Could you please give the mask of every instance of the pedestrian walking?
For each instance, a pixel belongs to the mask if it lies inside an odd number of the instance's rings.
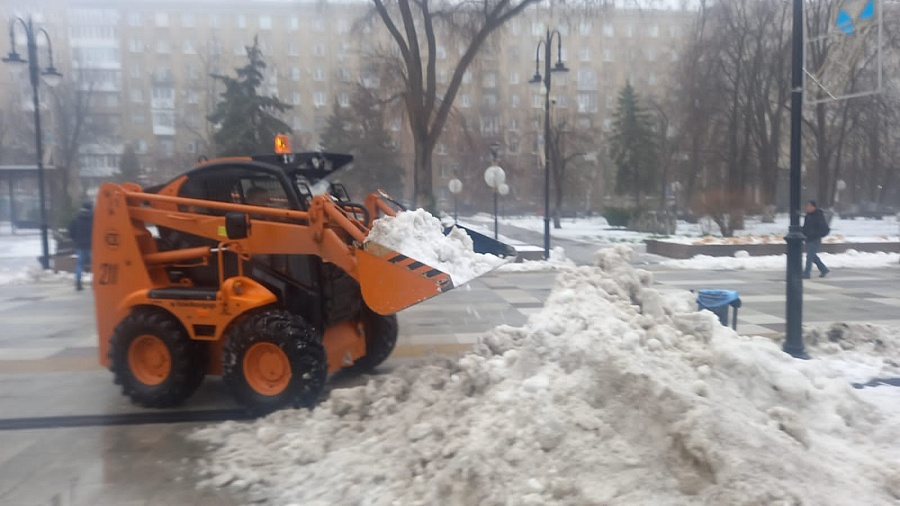
[[[75,279],[75,288],[79,291],[83,290],[82,277],[85,268],[90,266],[91,260],[92,233],[93,217],[92,204],[86,201],[81,207],[77,215],[70,223],[68,229],[69,236],[74,241],[77,257]]]
[[[818,277],[825,277],[830,271],[818,257],[818,252],[820,248],[822,238],[826,236],[831,232],[822,210],[818,208],[815,200],[810,200],[807,204],[807,209],[802,230],[805,237],[807,254],[803,279],[809,279],[811,275],[812,265],[815,264],[820,273]]]

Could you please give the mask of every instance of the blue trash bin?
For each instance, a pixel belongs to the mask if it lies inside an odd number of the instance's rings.
[[[741,307],[741,302],[738,292],[734,290],[712,289],[702,289],[697,291],[698,295],[697,300],[699,310],[707,309],[717,315],[722,325],[729,326],[729,321],[728,308],[733,307],[732,328],[736,330],[738,308]]]

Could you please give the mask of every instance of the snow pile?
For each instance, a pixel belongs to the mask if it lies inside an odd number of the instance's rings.
[[[374,221],[373,226],[366,239],[366,243],[377,243],[439,270],[450,275],[455,286],[459,286],[498,267],[509,260],[493,255],[474,253],[472,240],[466,232],[454,226],[448,235],[444,235],[440,220],[423,209],[399,212],[395,217],[385,216]]]
[[[819,361],[797,361],[784,354],[776,344],[763,338],[738,336],[708,312],[693,312],[693,296],[686,291],[665,297],[652,288],[652,274],[630,267],[633,251],[623,246],[597,252],[596,266],[563,270],[544,308],[520,328],[501,326],[483,336],[473,352],[458,359],[441,358],[369,380],[368,385],[336,391],[314,411],[282,411],[251,423],[228,422],[196,431],[191,437],[212,445],[208,457],[200,462],[201,486],[228,487],[262,503],[285,505],[629,505],[661,504],[796,505],[895,504],[900,495],[900,469],[894,460],[897,422],[861,399],[858,392]]]
[[[865,383],[875,378],[895,378],[900,376],[900,337],[894,329],[879,325],[837,322],[825,327],[817,327],[806,329],[803,340],[809,352],[824,362],[838,361],[834,365],[835,373],[848,377],[855,382]]]

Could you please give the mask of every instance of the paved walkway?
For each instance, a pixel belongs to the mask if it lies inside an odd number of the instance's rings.
[[[4,287],[0,299],[0,504],[13,506],[134,505],[238,505],[240,500],[215,492],[194,490],[192,461],[204,450],[186,442],[183,436],[203,422],[167,423],[140,423],[138,416],[148,412],[130,405],[112,382],[111,374],[98,366],[91,291],[75,292],[68,282],[50,281],[37,284]],[[541,307],[551,289],[555,273],[493,273],[400,313],[401,336],[396,354],[385,364],[387,369],[432,350],[457,353],[471,345],[480,333],[500,323],[519,325]],[[880,270],[835,270],[827,278],[805,281],[805,324],[847,321],[900,324],[900,267]],[[784,330],[784,273],[772,271],[723,271],[712,273],[663,269],[656,265],[648,265],[661,289],[729,288],[739,290],[743,303],[739,313],[738,332],[778,337]],[[209,377],[196,395],[174,414],[222,413],[237,408],[218,379]]]

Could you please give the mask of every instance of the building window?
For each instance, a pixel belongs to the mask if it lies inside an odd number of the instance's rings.
[[[466,70],[463,76],[462,81],[463,84],[467,84],[471,82],[471,72],[468,70]]]
[[[271,16],[259,16],[259,28],[262,29],[267,30],[271,30],[272,26],[272,20]]]
[[[198,104],[199,102],[199,93],[195,90],[188,90],[187,93],[187,100],[189,104]]]
[[[465,93],[461,95],[460,100],[460,106],[463,108],[467,108],[471,107],[471,97],[467,94]]]
[[[169,27],[169,18],[168,13],[155,13],[155,26],[160,27]]]
[[[340,19],[337,24],[337,30],[339,34],[349,33],[350,29],[350,25],[348,21],[344,19]]]
[[[520,104],[520,98],[518,94],[513,94],[510,101],[512,109],[513,108],[518,108]]]
[[[492,71],[484,73],[483,80],[483,87],[488,88],[495,88],[497,85],[496,73]]]
[[[579,49],[579,60],[583,62],[589,62],[590,60],[590,51],[588,47],[583,47]]]
[[[348,93],[341,93],[339,97],[339,105],[342,107],[346,108],[350,106],[350,98]]]
[[[141,53],[143,50],[143,42],[138,39],[129,39],[129,48],[130,52],[135,53]]]
[[[324,69],[320,68],[315,68],[313,72],[313,79],[320,82],[325,80],[325,73]]]
[[[519,84],[519,73],[517,72],[510,72],[509,75],[509,84],[511,85],[515,85]]]
[[[532,34],[535,36],[546,36],[544,25],[543,23],[537,22],[533,22],[532,25]]]
[[[325,24],[324,20],[320,18],[316,18],[313,22],[313,27],[314,31],[319,32],[324,32],[325,30]]]
[[[136,12],[130,12],[128,15],[128,25],[132,27],[140,27],[142,24],[141,17],[140,13]]]
[[[298,17],[291,17],[289,22],[289,26],[290,30],[298,30],[299,26],[299,21]]]
[[[292,67],[291,72],[291,79],[294,81],[299,81],[301,77],[301,71],[299,67]]]
[[[392,131],[397,132],[401,130],[402,123],[400,118],[398,117],[394,117],[391,119],[391,123],[390,127]]]
[[[658,38],[659,36],[659,26],[657,25],[651,25],[648,29],[649,36],[653,38]]]
[[[592,22],[589,20],[582,20],[579,25],[579,32],[581,36],[590,36],[592,31]]]
[[[614,60],[613,53],[611,49],[604,49],[603,52],[603,58],[604,62],[613,62]]]
[[[626,37],[634,37],[634,34],[635,30],[633,25],[628,25],[625,30],[626,34]]]
[[[314,93],[314,103],[315,107],[324,107],[327,103],[326,96],[325,92],[319,91]]]
[[[132,115],[131,113],[132,124],[136,126],[141,126],[145,124],[145,117],[143,113],[133,113]]]
[[[612,129],[612,120],[611,118],[607,118],[603,120],[603,126],[602,128],[604,132],[610,132]]]
[[[514,118],[510,119],[509,124],[507,129],[512,132],[514,132],[518,131],[519,127],[517,118]]]
[[[348,69],[342,67],[338,70],[339,74],[339,78],[341,82],[350,82],[352,78],[352,74],[351,73]]]
[[[242,29],[246,28],[246,16],[242,14],[238,14],[236,20],[236,24],[237,28],[241,28]]]
[[[134,63],[133,65],[132,63],[130,75],[133,78],[140,78],[143,76],[142,71],[140,64]]]
[[[157,53],[162,54],[166,54],[170,53],[169,41],[165,39],[157,39]]]
[[[540,109],[544,107],[544,100],[542,94],[534,94],[533,97],[533,102],[532,107],[538,109]]]
[[[240,56],[240,55],[244,55],[246,54],[246,50],[244,44],[241,42],[237,42],[234,47],[234,54]]]
[[[603,28],[603,32],[604,36],[609,37],[614,37],[615,33],[614,26],[611,24],[604,24]]]
[[[189,39],[185,39],[183,42],[183,53],[186,54],[195,54],[197,53],[195,45],[193,41]]]
[[[680,58],[679,52],[676,50],[672,50],[670,54],[670,59],[673,63],[674,62],[678,61]]]
[[[301,105],[301,94],[298,92],[292,92],[291,99],[291,104],[297,106]]]
[[[297,116],[293,116],[292,118],[291,125],[292,129],[296,131],[302,130],[302,125],[301,118]]]
[[[448,79],[448,71],[444,69],[440,69],[437,73],[437,82],[440,84],[446,84]]]
[[[159,144],[160,148],[164,154],[164,155],[168,156],[172,156],[174,153],[174,140],[170,139],[160,139]]]
[[[208,24],[210,28],[219,28],[220,26],[220,19],[218,14],[209,14],[208,19]]]
[[[142,103],[143,101],[143,94],[141,89],[132,89],[130,92],[131,101],[137,103]]]
[[[314,56],[320,57],[324,57],[325,55],[325,45],[320,43],[318,43],[314,45],[313,52]]]
[[[181,22],[182,26],[188,28],[192,28],[196,27],[196,17],[194,13],[183,13],[181,16]]]
[[[615,108],[616,106],[616,98],[612,95],[607,93],[605,101],[605,105],[606,109],[611,110]]]

